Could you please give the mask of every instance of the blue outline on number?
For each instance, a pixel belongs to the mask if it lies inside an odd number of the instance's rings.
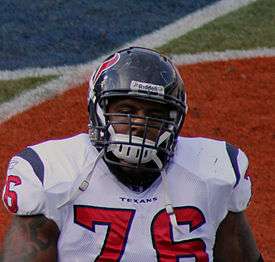
[[[120,254],[117,261],[120,261],[124,253],[130,230],[135,214],[136,210],[134,209],[111,208],[102,207],[86,205],[74,205],[74,223],[79,225],[95,233],[95,225],[107,225],[108,227],[104,242],[102,246],[100,254],[96,257],[95,262],[101,256],[103,251],[105,248],[106,242],[108,238],[112,222],[102,222],[94,220],[91,220],[91,227],[88,227],[80,223],[76,220],[76,213],[78,208],[88,208],[102,210],[111,210],[116,211],[129,212],[130,210],[130,216],[124,236],[123,247],[120,251]]]

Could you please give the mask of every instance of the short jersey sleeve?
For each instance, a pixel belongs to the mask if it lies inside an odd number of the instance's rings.
[[[27,148],[20,153],[12,158],[10,162],[8,167],[6,180],[3,192],[2,197],[4,204],[9,211],[16,214],[21,215],[27,215],[44,214],[45,196],[42,182],[43,170],[43,165],[40,159],[34,150],[30,148]]]
[[[244,210],[248,206],[251,195],[251,183],[250,178],[248,175],[248,166],[249,162],[247,157],[243,151],[229,144],[226,144],[226,148],[235,174],[235,180],[228,204],[228,210],[234,212],[240,212]]]

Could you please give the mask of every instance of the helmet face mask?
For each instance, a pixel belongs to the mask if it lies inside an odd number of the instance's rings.
[[[160,154],[169,156],[173,153],[172,146],[171,146],[176,129],[172,121],[145,116],[135,115],[129,114],[125,115],[118,113],[106,113],[106,118],[109,119],[107,123],[108,133],[110,136],[105,143],[107,152],[111,152],[120,160],[120,164],[129,167],[147,169],[146,164],[152,161],[157,165],[156,169],[160,170],[164,167],[158,156]]]
[[[172,157],[177,137],[182,126],[187,108],[186,101],[186,96],[182,80],[177,70],[169,59],[152,50],[138,47],[134,47],[128,49],[122,50],[106,59],[94,74],[90,81],[90,87],[88,100],[90,121],[89,127],[91,141],[97,148],[104,149],[104,160],[109,165],[115,165],[141,171],[153,172],[157,172],[161,171]],[[136,109],[144,105],[151,104],[151,110],[144,115],[137,114],[136,111],[115,110],[110,110],[114,101],[119,101],[122,105],[126,100],[131,102]],[[155,105],[166,114],[151,114]],[[134,105],[138,103],[138,107]]]

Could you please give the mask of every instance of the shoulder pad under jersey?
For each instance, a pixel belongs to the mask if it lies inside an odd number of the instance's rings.
[[[26,215],[43,214],[45,210],[46,198],[45,191],[50,188],[62,183],[66,183],[74,181],[81,170],[88,156],[90,157],[94,150],[89,141],[88,135],[82,134],[67,139],[59,140],[52,140],[26,148],[11,159],[7,172],[7,177],[3,192],[3,200],[5,205],[10,212],[20,215]]]
[[[244,210],[248,204],[251,194],[251,183],[249,177],[246,172],[248,167],[248,160],[244,152],[238,148],[224,141],[202,138],[192,138],[180,137],[178,141],[173,161],[178,165],[183,167],[209,184],[210,187],[215,184],[215,188],[219,187],[221,191],[225,188],[224,192],[228,192],[228,201],[227,203],[229,211],[238,212]]]

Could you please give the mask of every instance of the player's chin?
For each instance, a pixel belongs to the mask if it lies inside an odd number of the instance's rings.
[[[111,171],[116,177],[122,183],[130,186],[145,187],[145,188],[149,186],[160,176],[160,172],[157,167],[153,161],[137,166],[124,160],[117,159],[115,156],[108,156],[112,158],[112,161],[106,162]]]

